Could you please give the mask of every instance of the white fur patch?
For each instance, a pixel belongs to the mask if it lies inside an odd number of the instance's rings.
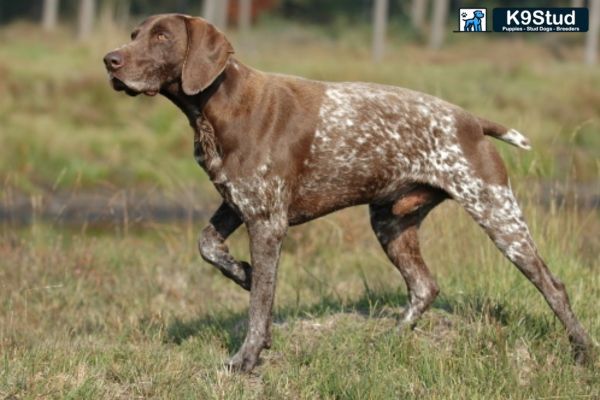
[[[530,144],[527,138],[519,132],[514,129],[511,129],[499,137],[499,139],[512,144],[516,146],[526,150],[530,150],[531,148]]]

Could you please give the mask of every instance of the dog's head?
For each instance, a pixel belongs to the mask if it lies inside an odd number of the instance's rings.
[[[142,93],[149,95],[155,95],[167,84],[180,81],[184,92],[188,95],[194,95],[206,89],[222,72],[226,66],[233,49],[230,43],[220,31],[203,19],[176,14],[165,14],[150,17],[140,24],[131,34],[131,42],[107,54],[103,59],[113,88],[133,96]]]
[[[483,12],[480,10],[476,10],[474,13],[474,17],[480,19],[484,17],[485,16]]]

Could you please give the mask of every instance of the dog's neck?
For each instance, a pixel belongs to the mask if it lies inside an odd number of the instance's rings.
[[[175,81],[162,88],[160,93],[172,101],[187,117],[191,126],[195,128],[202,117],[206,118],[214,127],[226,124],[228,117],[237,114],[236,110],[242,106],[243,96],[250,77],[256,72],[231,57],[222,73],[204,91],[192,96],[185,94],[183,90],[181,80]]]
[[[196,95],[190,96],[183,92],[181,81],[173,82],[161,90],[161,94],[169,99],[185,113],[195,133],[194,142],[194,154],[197,161],[205,170],[218,189],[227,178],[223,171],[223,159],[231,148],[223,145],[225,137],[241,134],[236,120],[251,112],[249,99],[250,93],[262,84],[261,74],[242,64],[232,58],[224,70],[207,89]]]

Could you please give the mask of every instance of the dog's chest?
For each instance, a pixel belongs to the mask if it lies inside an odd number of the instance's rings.
[[[259,166],[255,171],[241,171],[234,176],[229,176],[225,167],[221,151],[216,141],[213,126],[204,118],[197,120],[194,139],[194,156],[199,165],[204,169],[222,198],[245,219],[251,218],[260,215],[264,216],[274,212],[283,212],[288,201],[289,191],[283,179],[278,175],[274,173],[268,162]]]
[[[200,117],[196,122],[194,140],[194,157],[197,162],[206,172],[214,184],[222,184],[226,179],[223,169],[223,162],[220,150],[216,142],[215,137],[214,130],[212,126],[205,117]]]
[[[214,130],[212,126],[205,117],[201,117],[196,122],[194,138],[194,157],[196,161],[204,170],[221,196],[232,206],[232,200],[231,191],[227,189],[229,181],[223,167],[223,159],[219,147],[216,142]]]

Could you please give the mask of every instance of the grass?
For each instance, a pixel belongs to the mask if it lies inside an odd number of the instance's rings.
[[[38,222],[26,227],[0,226],[0,400],[44,398],[221,398],[376,399],[399,398],[591,398],[600,398],[600,360],[585,368],[572,365],[566,334],[536,290],[498,252],[480,229],[453,203],[436,208],[421,230],[423,253],[443,292],[415,331],[399,334],[394,330],[407,298],[402,279],[385,257],[369,229],[365,207],[350,209],[290,230],[283,249],[276,300],[273,349],[263,352],[263,364],[251,375],[229,374],[222,362],[238,348],[244,338],[248,295],[199,258],[195,241],[203,220],[177,224],[146,223],[143,230],[129,229],[126,222],[98,232],[84,225],[76,229]],[[480,115],[514,126],[531,137],[535,150],[527,154],[498,143],[508,165],[534,237],[549,266],[566,284],[574,309],[596,342],[600,336],[600,261],[600,223],[597,211],[537,205],[530,189],[533,180],[598,182],[598,150],[599,72],[571,62],[554,62],[549,51],[532,42],[455,39],[446,50],[434,54],[394,37],[385,62],[376,66],[369,63],[365,39],[354,31],[337,39],[323,39],[318,32],[274,24],[245,38],[233,37],[241,59],[258,68],[332,80],[361,80],[397,84],[439,95]],[[109,89],[100,62],[103,53],[127,38],[126,32],[105,30],[87,44],[73,44],[64,31],[48,37],[30,26],[16,25],[0,30],[0,120],[2,140],[0,155],[1,200],[7,201],[15,190],[32,195],[32,201],[52,191],[116,191],[123,188],[152,188],[171,195],[191,186],[205,191],[205,202],[216,208],[217,196],[191,157],[192,134],[184,117],[164,100],[124,97]],[[229,241],[235,256],[248,260],[246,233],[241,229]],[[472,61],[472,54],[481,54],[481,61]],[[577,49],[566,50],[575,60]]]
[[[324,398],[577,398],[600,397],[599,361],[590,367],[573,366],[565,333],[535,289],[499,253],[466,214],[450,203],[435,210],[423,227],[421,237],[426,258],[442,289],[442,294],[414,332],[396,333],[397,318],[406,302],[405,288],[397,271],[388,263],[374,238],[364,230],[368,224],[365,208],[351,209],[291,230],[283,248],[276,305],[273,349],[263,352],[263,364],[251,375],[229,374],[223,367],[223,361],[239,347],[245,332],[247,294],[199,259],[195,250],[196,225],[158,225],[142,234],[126,234],[121,230],[94,234],[60,230],[41,224],[17,231],[4,229],[0,249],[0,398]],[[534,235],[550,267],[567,285],[575,311],[594,338],[600,337],[598,240],[581,249],[587,235],[598,238],[600,226],[594,214],[561,209],[545,212],[526,207]],[[239,231],[230,241],[233,253],[247,260],[246,233]]]

